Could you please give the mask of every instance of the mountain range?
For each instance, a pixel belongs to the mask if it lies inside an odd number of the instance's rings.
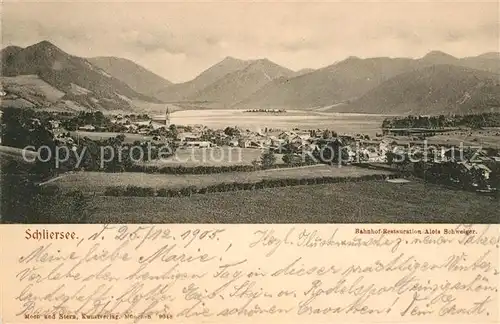
[[[257,106],[270,107],[284,107],[300,109],[333,105],[344,102],[352,102],[383,83],[403,73],[420,70],[430,66],[445,64],[495,73],[500,73],[500,55],[496,59],[479,57],[459,59],[447,54],[435,51],[428,54],[420,59],[398,58],[374,58],[362,59],[355,57],[350,57],[340,62],[301,76],[287,79],[283,78],[277,80],[237,104],[238,106],[253,107]],[[447,75],[449,80],[441,79],[440,82],[451,82],[462,76],[451,72]],[[364,106],[365,112],[378,113],[377,109]],[[393,85],[402,89],[407,88],[409,84],[400,83]],[[393,113],[404,113],[400,108],[394,109]],[[350,105],[343,105],[341,109],[349,109]],[[478,72],[478,78],[482,78],[482,74]]]
[[[113,57],[82,58],[68,54],[49,42],[44,41],[25,48],[10,46],[1,51],[3,99],[3,104],[27,104],[33,107],[68,106],[73,109],[126,110],[140,110],[143,106],[136,103],[147,103],[162,107],[168,103],[183,107],[248,109],[253,108],[320,109],[344,112],[407,114],[412,113],[432,114],[451,112],[458,113],[500,110],[500,53],[487,53],[473,57],[459,58],[435,50],[418,59],[381,57],[365,58],[351,57],[323,68],[294,71],[266,59],[242,60],[232,57],[227,57],[209,68],[190,81],[181,83],[173,83],[128,59]]]
[[[467,67],[444,64],[439,64],[400,74],[386,81],[363,95],[348,106],[350,112],[365,112],[369,110],[381,113],[400,113],[417,115],[422,114],[471,114],[479,112],[500,112],[500,75],[491,72],[472,69]]]
[[[125,82],[114,77],[102,69],[90,63],[87,59],[70,55],[46,40],[25,48],[17,47],[5,47],[0,54],[1,58],[2,87],[7,94],[5,100],[13,100],[20,99],[35,106],[41,105],[46,106],[52,106],[65,105],[80,109],[112,110],[119,109],[129,110],[133,109],[132,101],[135,100],[160,103],[161,101],[153,97],[135,91]],[[26,76],[31,76],[29,86],[25,85]],[[38,98],[34,103],[29,98],[34,96]],[[41,89],[47,91],[36,92]]]
[[[136,92],[152,96],[158,91],[164,88],[171,86],[173,83],[128,59],[112,57],[95,57],[93,58],[88,58],[89,62],[98,67],[117,79],[122,81],[132,88]]]

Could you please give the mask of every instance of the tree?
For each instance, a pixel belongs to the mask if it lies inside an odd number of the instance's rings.
[[[169,126],[168,135],[168,137],[170,137],[175,140],[178,138],[178,133],[177,126],[174,124],[173,124]]]
[[[261,163],[264,168],[268,168],[273,166],[276,162],[276,158],[273,152],[269,150],[268,150],[261,155]]]
[[[389,151],[387,151],[385,155],[386,157],[386,163],[391,166],[394,162],[394,157],[395,157],[393,152]]]
[[[300,156],[298,156],[292,153],[288,153],[283,155],[282,159],[285,164],[290,165],[298,164],[300,161]]]
[[[231,127],[227,127],[224,129],[224,133],[228,136],[238,136],[240,133],[240,131],[236,128]]]
[[[330,131],[327,129],[326,128],[323,132],[323,136],[322,134],[323,139],[328,139],[332,137],[332,135],[331,131]]]
[[[492,172],[490,175],[490,185],[491,187],[497,189],[499,193],[500,191],[500,166],[498,166],[498,162],[493,169],[492,167]]]

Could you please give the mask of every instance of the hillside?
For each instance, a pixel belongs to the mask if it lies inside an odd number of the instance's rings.
[[[494,73],[500,73],[500,56],[497,52],[495,57],[494,54],[496,53],[486,53],[488,54],[478,56],[476,57],[472,57],[464,58],[460,60],[460,64],[463,66],[475,69],[487,71]]]
[[[458,64],[459,60],[459,59],[449,54],[445,53],[441,51],[432,51],[427,54],[418,60],[421,61],[419,62],[430,64],[428,65],[449,64]]]
[[[136,92],[150,96],[153,96],[159,90],[172,85],[172,82],[169,81],[139,65],[134,62],[127,59],[114,57],[96,57],[87,59],[89,62],[105,71],[107,73],[126,84]]]
[[[226,57],[226,58],[204,71],[194,79],[187,82],[171,85],[155,92],[155,96],[161,100],[173,102],[178,101],[185,101],[188,97],[192,96],[206,87],[214,83],[223,77],[233,72],[241,70],[247,67],[252,62],[238,59],[231,57]]]
[[[17,77],[27,75],[34,75],[64,94],[59,100],[58,104],[69,102],[88,109],[106,110],[125,109],[132,109],[131,100],[135,99],[144,101],[159,102],[157,99],[138,93],[123,82],[113,77],[101,69],[93,65],[86,59],[68,54],[49,42],[43,41],[20,50],[9,48],[2,52],[2,77]],[[18,83],[17,87],[23,87],[23,83]],[[41,93],[42,100],[46,94]],[[7,90],[7,95],[11,94]]]
[[[485,71],[481,71],[465,67],[449,65],[434,65],[399,75],[381,84],[350,104],[341,108],[344,111],[366,113],[417,114],[476,113],[481,112],[500,111],[500,75]]]
[[[488,53],[474,57],[462,58],[457,58],[439,51],[432,51],[420,59],[402,58],[389,58],[385,57],[361,59],[356,57],[351,57],[338,63],[302,75],[289,78],[281,78],[266,85],[237,104],[241,108],[266,107],[279,107],[303,109],[333,105],[354,100],[388,80],[400,74],[435,65],[445,64],[475,69],[495,73],[500,73],[500,57],[494,53]]]
[[[254,106],[305,108],[330,105],[358,97],[391,77],[415,68],[417,64],[414,60],[403,58],[399,59],[383,58],[361,59],[356,57],[352,57],[340,62],[297,77],[278,79],[238,103],[238,107],[256,107]]]
[[[261,59],[253,61],[244,69],[230,73],[193,95],[189,97],[189,100],[208,103],[212,103],[216,105],[230,105],[240,101],[261,88],[268,83],[275,79],[282,77],[287,77],[292,76],[295,72],[274,63],[266,59]]]
[[[19,52],[23,50],[23,48],[18,46],[8,46],[6,47],[0,51],[0,56],[2,60],[2,65],[5,64],[10,64],[13,59]]]
[[[21,75],[13,77],[0,77],[2,88],[6,95],[2,97],[1,105],[19,108],[31,108],[51,106],[55,105],[60,99],[64,97],[65,93],[55,88],[35,75]]]
[[[500,59],[500,52],[488,52],[477,56],[477,58],[488,59]]]

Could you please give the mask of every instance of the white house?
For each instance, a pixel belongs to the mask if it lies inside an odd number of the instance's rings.
[[[148,120],[149,121],[137,121],[133,123],[134,125],[139,126],[150,126],[152,122]]]
[[[234,138],[229,141],[229,146],[236,147],[239,145],[239,142],[237,138]]]
[[[86,126],[82,126],[78,128],[79,130],[88,131],[94,131],[95,129],[96,128],[92,125],[84,125]]]
[[[210,148],[212,145],[212,143],[207,141],[187,141],[185,144],[186,147],[191,148]]]
[[[53,130],[54,129],[58,129],[60,126],[60,122],[56,120],[50,120],[49,122]]]
[[[284,140],[288,140],[288,139],[293,137],[297,135],[295,132],[290,132],[286,131],[281,133],[278,135],[278,138]]]
[[[193,141],[197,141],[202,136],[198,133],[188,132],[178,133],[178,139],[184,142]]]

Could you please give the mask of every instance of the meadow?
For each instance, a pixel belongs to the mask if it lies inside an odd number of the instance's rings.
[[[91,203],[95,206],[88,221],[94,223],[430,223],[498,223],[500,215],[500,200],[470,192],[452,190],[437,185],[425,183],[419,180],[413,180],[408,183],[392,183],[381,180],[274,188],[251,191],[241,191],[166,198],[152,197],[94,197]]]
[[[215,148],[183,148],[177,149],[174,155],[167,158],[154,160],[142,163],[139,165],[150,166],[156,166],[160,167],[165,166],[183,166],[187,167],[202,166],[218,166],[241,165],[252,165],[252,161],[260,161],[263,150],[251,148],[227,147],[217,147]],[[283,154],[275,154],[276,160],[276,164],[284,164],[283,159],[282,160]]]
[[[426,138],[427,145],[442,146],[450,146],[459,147],[462,145],[466,147],[473,147],[480,148],[478,147],[500,149],[500,128],[499,130],[465,131],[440,134]],[[407,145],[410,143],[416,143],[421,145],[425,144],[423,140],[416,140],[409,136],[386,136],[385,139],[389,141],[395,141],[400,145]]]
[[[102,194],[107,187],[128,186],[135,186],[151,188],[179,189],[191,186],[201,188],[222,183],[255,183],[265,179],[313,178],[320,177],[358,177],[368,175],[379,174],[388,175],[393,173],[389,171],[366,169],[349,166],[345,166],[339,167],[320,164],[293,168],[273,169],[250,172],[233,172],[210,174],[155,174],[136,172],[116,173],[94,172],[76,172],[63,175],[51,182],[52,185],[55,185],[65,191],[74,190],[80,190],[87,193],[91,193]]]

